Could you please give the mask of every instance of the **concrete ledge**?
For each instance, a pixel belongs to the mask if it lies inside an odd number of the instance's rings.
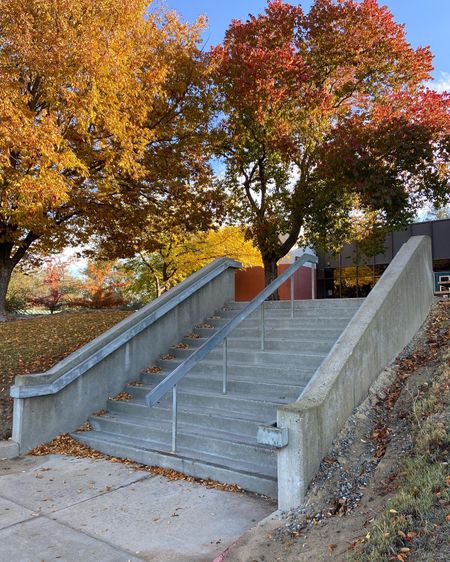
[[[234,270],[241,265],[227,258],[220,258],[198,271],[169,292],[121,322],[85,346],[73,353],[44,374],[20,376],[16,378],[11,394],[14,398],[13,439],[19,443],[21,454],[63,432],[74,431],[92,412],[105,408],[108,398],[120,392],[126,383],[135,378],[147,367],[192,330],[193,326],[212,314],[226,302],[234,299]]]
[[[18,376],[15,380],[15,384],[11,389],[11,397],[18,398],[56,393],[136,336],[213,280],[227,270],[231,268],[241,268],[239,263],[227,258],[219,258],[192,275],[184,281],[96,338],[58,363],[45,373]],[[34,389],[24,388],[32,385]]]
[[[279,508],[285,510],[301,505],[307,488],[337,434],[352,411],[365,397],[371,385],[381,372],[404,348],[412,339],[426,318],[433,301],[433,287],[431,241],[429,237],[422,236],[411,238],[402,248],[336,343],[305,389],[298,401],[278,410],[278,426],[289,430],[289,444],[278,453],[278,474]]]
[[[19,443],[11,440],[5,441],[0,441],[0,460],[10,459],[19,456]]]

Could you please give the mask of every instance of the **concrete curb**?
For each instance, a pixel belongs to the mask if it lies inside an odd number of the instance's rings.
[[[5,460],[14,458],[19,456],[19,443],[12,440],[6,440],[4,441],[0,441],[0,460]]]

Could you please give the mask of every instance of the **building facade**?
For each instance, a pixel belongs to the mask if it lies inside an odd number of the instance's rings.
[[[323,254],[319,256],[317,275],[317,298],[327,298],[365,297],[371,290],[401,247],[411,236],[428,235],[432,239],[433,269],[435,273],[435,292],[443,292],[450,291],[450,284],[446,285],[450,279],[450,219],[410,224],[405,230],[388,233],[384,245],[384,252],[370,257],[366,256],[359,250],[357,241],[345,246],[339,254],[335,255]]]

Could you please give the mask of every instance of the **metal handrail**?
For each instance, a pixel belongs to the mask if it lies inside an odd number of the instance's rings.
[[[176,453],[177,411],[177,384],[202,360],[223,341],[223,394],[227,392],[227,336],[235,329],[252,313],[260,306],[261,314],[261,350],[264,350],[265,333],[264,328],[264,302],[285,282],[290,279],[291,318],[294,318],[294,280],[293,275],[306,263],[317,264],[319,258],[310,254],[304,254],[288,268],[275,280],[263,290],[234,317],[222,327],[211,337],[188,357],[151,391],[146,396],[147,405],[153,408],[171,389],[173,393],[172,432],[172,452]]]

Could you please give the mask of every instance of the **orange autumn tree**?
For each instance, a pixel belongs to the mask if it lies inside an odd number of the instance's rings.
[[[52,314],[67,305],[70,299],[69,295],[73,294],[75,290],[75,286],[74,279],[70,277],[67,270],[70,264],[70,260],[62,260],[60,257],[55,259],[47,260],[41,285],[36,296],[31,296],[28,300],[28,304],[47,309]]]
[[[281,0],[269,1],[265,13],[231,23],[223,43],[212,51],[217,89],[222,105],[222,118],[217,130],[218,138],[217,153],[226,163],[225,186],[235,195],[240,221],[248,225],[250,234],[262,254],[267,284],[277,275],[276,264],[298,241],[303,231],[306,242],[336,248],[352,235],[354,218],[371,217],[373,229],[398,227],[411,218],[418,207],[427,199],[442,204],[450,197],[448,166],[450,161],[450,96],[429,91],[423,83],[431,78],[432,56],[429,48],[412,48],[406,38],[404,27],[395,22],[390,11],[375,0],[315,0],[309,12]]]
[[[147,143],[140,162],[140,172],[139,176],[121,173],[112,197],[105,198],[102,202],[102,217],[106,219],[98,221],[95,254],[105,259],[132,259],[143,254],[163,254],[170,260],[172,242],[179,248],[181,240],[189,240],[200,233],[205,233],[219,225],[223,219],[227,209],[227,195],[215,181],[211,161],[213,153],[212,138],[212,123],[215,116],[215,93],[212,81],[212,66],[209,56],[204,53],[199,42],[202,20],[194,28],[183,25],[175,20],[171,20],[172,31],[176,37],[182,38],[183,50],[174,39],[166,44],[171,63],[166,72],[161,98],[154,100],[146,122],[147,129],[152,132],[151,141]],[[112,237],[110,216],[114,217]],[[165,280],[157,291],[164,291]]]
[[[127,285],[127,281],[124,273],[111,262],[90,262],[83,273],[84,279],[77,286],[80,296],[76,298],[72,298],[69,303],[71,307],[77,307],[95,309],[115,308],[125,304],[125,300],[123,294],[123,290]]]
[[[172,69],[185,63],[186,68],[197,43],[201,22],[190,27],[181,23],[174,14],[154,10],[149,0],[26,0],[3,0],[0,15],[0,319],[5,313],[5,297],[12,270],[28,255],[30,248],[43,254],[56,251],[68,244],[87,241],[99,225],[111,234],[121,231],[121,222],[128,212],[137,220],[140,202],[153,198],[154,182],[137,182],[145,173],[145,156],[151,148],[157,150],[154,167],[164,180],[164,141],[169,121],[180,113],[189,121],[189,114],[179,109],[185,95],[181,87],[178,92]],[[192,114],[198,118],[193,107]]]

